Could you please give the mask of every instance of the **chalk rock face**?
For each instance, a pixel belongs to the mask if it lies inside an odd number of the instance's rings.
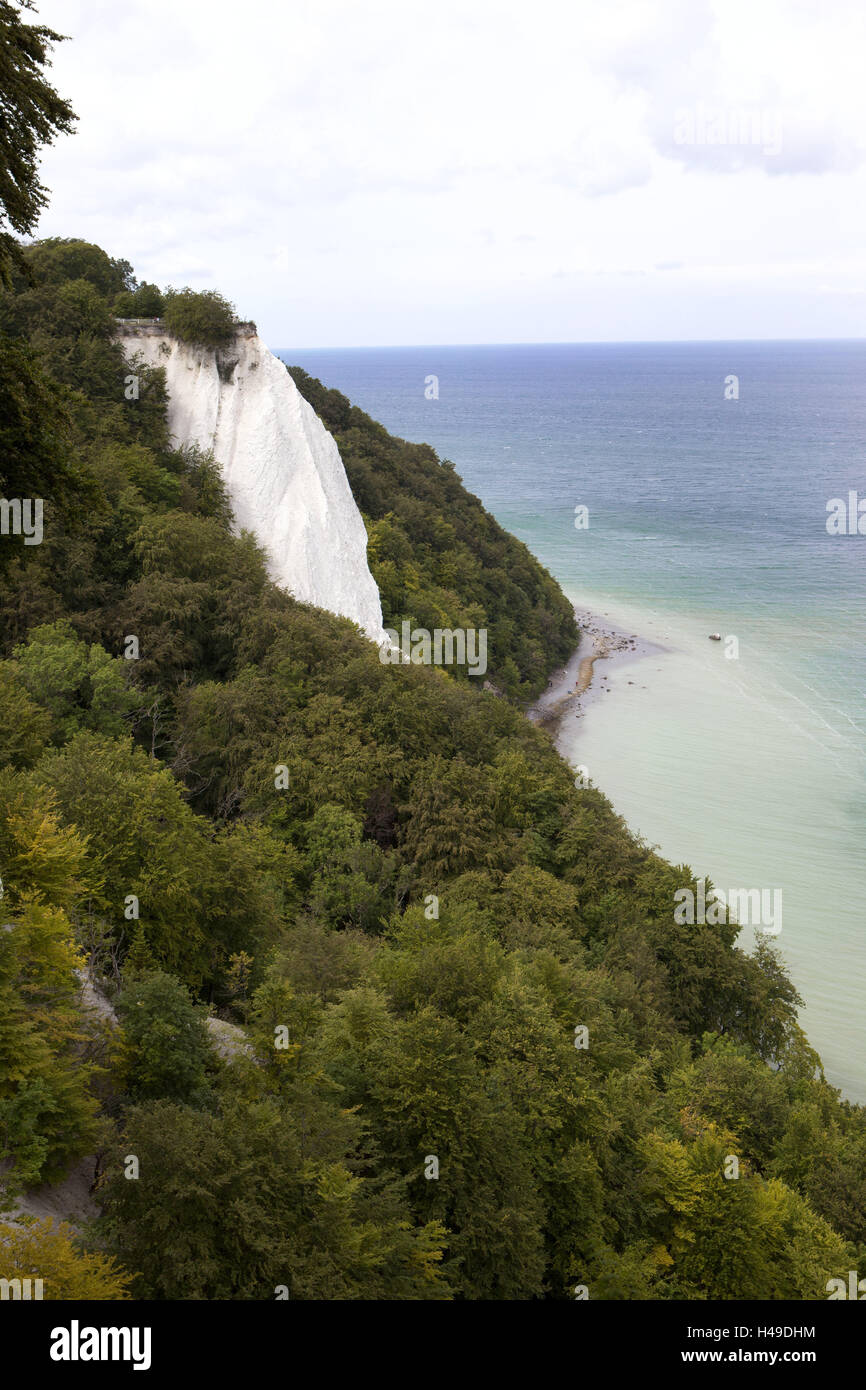
[[[213,452],[223,474],[238,528],[251,530],[267,554],[271,579],[300,600],[352,619],[376,643],[385,642],[379,593],[366,561],[367,536],[334,439],[299,392],[284,365],[258,338],[254,325],[239,325],[234,341],[218,350],[191,346],[167,335],[159,322],[120,320],[117,337],[131,365],[137,356],[149,366],[165,368],[169,399],[168,422],[175,446],[194,445]]]

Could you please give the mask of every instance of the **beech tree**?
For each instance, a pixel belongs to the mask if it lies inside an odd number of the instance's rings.
[[[34,9],[33,0],[0,0],[0,86],[2,113],[0,121],[0,278],[9,285],[11,265],[22,260],[12,232],[22,235],[31,233],[49,194],[38,178],[38,155],[41,147],[52,142],[58,134],[70,132],[77,118],[68,102],[60,97],[44,76],[51,45],[64,37],[45,26],[26,24],[22,11]]]
[[[94,1068],[79,1056],[85,1032],[78,1002],[80,983],[75,973],[83,964],[65,908],[81,893],[86,847],[74,830],[62,828],[52,810],[49,794],[31,788],[8,770],[0,774],[0,863],[3,867],[0,931],[0,1161],[11,1165],[4,1178],[7,1190],[62,1177],[72,1162],[88,1152],[98,1132],[97,1103],[91,1089]]]
[[[224,344],[233,338],[236,319],[234,306],[215,290],[197,292],[187,287],[179,291],[167,289],[163,317],[168,332],[183,341],[194,345],[215,348]]]
[[[72,1228],[65,1222],[56,1223],[50,1216],[42,1220],[30,1219],[0,1224],[0,1279],[42,1279],[42,1298],[46,1301],[75,1300],[128,1301],[130,1276],[113,1259],[98,1252],[82,1251],[77,1244]]]
[[[211,1114],[162,1101],[134,1108],[127,1115],[125,1132],[108,1156],[103,1192],[104,1214],[96,1229],[109,1250],[137,1273],[132,1289],[138,1298],[272,1300],[280,1296],[294,1299],[438,1299],[449,1295],[440,1267],[443,1229],[435,1220],[413,1229],[398,1187],[387,1187],[353,1175],[350,1165],[357,1126],[331,1104],[312,1118],[263,1095],[243,1105],[228,1097],[222,1114]],[[124,1179],[124,1155],[131,1152],[139,1158],[140,1176],[135,1182]]]
[[[202,1102],[207,1098],[207,1069],[213,1058],[202,1011],[194,1005],[183,985],[166,972],[154,971],[136,975],[128,981],[116,1001],[116,1008],[122,1027],[122,1069],[129,1093],[135,1101],[163,1098],[190,1103]]]

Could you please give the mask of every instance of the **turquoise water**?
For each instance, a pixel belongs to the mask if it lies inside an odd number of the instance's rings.
[[[599,691],[580,719],[568,719],[559,745],[606,792],[631,826],[670,859],[707,875],[720,887],[782,888],[784,911],[778,944],[805,1002],[804,1027],[823,1057],[828,1077],[853,1099],[866,1100],[866,675],[866,536],[827,534],[827,501],[855,490],[866,497],[866,343],[813,341],[284,351],[281,355],[338,388],[399,436],[430,442],[505,526],[529,545],[576,603],[662,645],[663,654],[607,668],[609,691]],[[735,644],[707,642],[711,630],[737,639],[737,656],[725,657]],[[725,378],[738,377],[739,399],[725,399]],[[577,506],[588,507],[588,529],[574,528]],[[438,399],[425,398],[425,379],[438,377]]]

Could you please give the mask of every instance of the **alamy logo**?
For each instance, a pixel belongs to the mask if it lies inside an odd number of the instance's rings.
[[[0,1301],[10,1300],[17,1301],[38,1301],[43,1299],[43,1280],[39,1278],[33,1280],[29,1277],[22,1279],[16,1277],[12,1279],[0,1278]]]
[[[39,545],[43,538],[43,499],[17,498],[10,499],[0,498],[0,536],[24,536],[24,545]]]
[[[840,498],[831,498],[826,505],[827,514],[826,529],[830,535],[866,535],[866,497],[860,499],[856,490],[849,490],[847,500]]]
[[[730,921],[759,928],[768,935],[778,935],[782,929],[782,889],[732,888],[726,892],[712,887],[707,894],[705,878],[697,879],[697,893],[691,888],[679,888],[674,895],[675,904],[674,921],[678,924],[705,924],[716,925]]]
[[[782,150],[782,116],[780,111],[761,108],[734,107],[729,109],[707,106],[699,101],[694,108],[680,108],[675,112],[674,129],[674,140],[677,145],[736,146],[753,145],[762,147],[764,155],[777,156]]]
[[[845,1280],[841,1278],[830,1278],[825,1286],[830,1300],[853,1300],[866,1301],[866,1278],[858,1280],[858,1273],[852,1270],[848,1272],[847,1286]]]
[[[50,1358],[55,1361],[132,1361],[134,1371],[150,1369],[151,1364],[151,1327],[80,1327],[78,1320],[73,1319],[69,1327],[54,1327],[51,1334]]]
[[[402,663],[448,665],[467,665],[470,675],[485,675],[487,668],[487,629],[434,629],[432,635],[428,629],[412,629],[409,620],[402,622],[400,638],[395,630],[385,629],[388,640],[380,645],[379,656],[382,664],[395,664]]]

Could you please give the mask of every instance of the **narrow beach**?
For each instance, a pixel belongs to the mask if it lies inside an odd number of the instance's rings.
[[[546,691],[526,712],[528,719],[547,730],[556,742],[565,717],[571,716],[579,718],[591,699],[610,692],[606,670],[599,674],[595,663],[604,662],[607,667],[630,662],[661,652],[664,648],[638,635],[617,627],[606,618],[575,607],[575,618],[580,629],[579,645],[566,665],[554,674]]]

